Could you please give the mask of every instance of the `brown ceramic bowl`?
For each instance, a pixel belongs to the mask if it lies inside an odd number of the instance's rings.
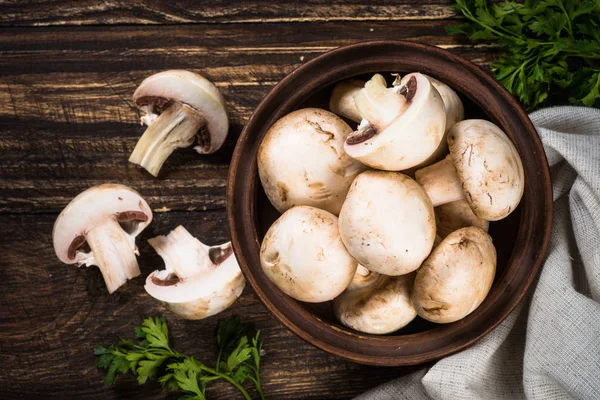
[[[228,215],[234,250],[246,278],[263,303],[274,316],[299,337],[326,351],[359,363],[390,366],[413,365],[438,359],[465,348],[472,344],[499,324],[518,304],[532,283],[544,259],[550,236],[552,198],[549,170],[540,139],[526,114],[512,96],[487,73],[472,63],[439,48],[399,41],[375,41],[346,46],[326,53],[301,66],[280,82],[260,103],[239,138],[231,164],[228,183]],[[265,133],[274,122],[291,111],[308,106],[327,108],[331,88],[338,81],[352,77],[391,72],[409,73],[415,71],[423,72],[444,82],[459,93],[465,106],[466,118],[485,118],[500,126],[514,142],[522,158],[525,175],[525,191],[520,205],[507,219],[490,224],[490,232],[498,251],[497,274],[491,291],[479,308],[462,320],[447,325],[436,325],[418,318],[400,331],[384,336],[363,334],[342,326],[334,317],[330,303],[310,304],[299,302],[287,296],[268,280],[260,267],[259,250],[263,236],[279,214],[273,209],[262,190],[257,173],[257,150]]]

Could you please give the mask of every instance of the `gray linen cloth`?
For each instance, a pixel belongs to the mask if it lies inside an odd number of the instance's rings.
[[[467,350],[441,360],[431,367],[387,383],[358,397],[362,400],[409,399],[545,399],[600,399],[600,114],[600,110],[576,107],[557,107],[535,111],[530,117],[543,141],[552,173],[554,206],[552,234],[548,255],[538,281],[525,299],[510,316],[493,331]]]

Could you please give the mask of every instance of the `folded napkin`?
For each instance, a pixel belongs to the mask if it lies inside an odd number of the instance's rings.
[[[557,107],[535,111],[530,117],[542,139],[551,169],[554,204],[553,226],[548,255],[538,280],[522,303],[494,330],[470,348],[441,360],[431,367],[387,383],[358,397],[362,400],[405,399],[544,399],[600,399],[600,109],[574,107]]]

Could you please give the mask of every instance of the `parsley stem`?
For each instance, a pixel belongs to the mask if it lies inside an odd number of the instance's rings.
[[[245,398],[247,400],[252,400],[252,399],[244,387],[239,384],[229,376],[225,374],[218,372],[214,369],[207,366],[198,362],[197,363],[198,367],[206,372],[224,379],[237,388],[242,394]]]

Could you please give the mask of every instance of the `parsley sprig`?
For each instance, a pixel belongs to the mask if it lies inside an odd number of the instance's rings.
[[[455,8],[469,21],[447,29],[450,34],[467,34],[471,39],[491,41],[498,44],[506,53],[496,62],[492,63],[492,70],[498,80],[530,110],[546,104],[550,93],[557,95],[553,102],[564,102],[567,98],[571,104],[600,107],[600,0],[527,0],[521,3],[510,1],[491,4],[486,0],[456,0]]]
[[[224,379],[239,390],[246,399],[251,400],[250,395],[243,385],[247,381],[251,382],[256,389],[261,399],[265,399],[260,380],[259,372],[262,343],[259,337],[260,331],[242,325],[238,316],[225,320],[219,320],[216,334],[219,351],[217,362],[214,369],[198,361],[193,357],[182,354],[171,347],[167,325],[164,318],[146,318],[141,325],[134,330],[138,343],[121,338],[117,345],[97,347],[94,352],[98,359],[97,366],[106,369],[105,385],[113,384],[119,374],[133,373],[140,385],[154,378],[167,390],[184,392],[180,399],[193,400],[206,400],[206,387],[210,381]]]

